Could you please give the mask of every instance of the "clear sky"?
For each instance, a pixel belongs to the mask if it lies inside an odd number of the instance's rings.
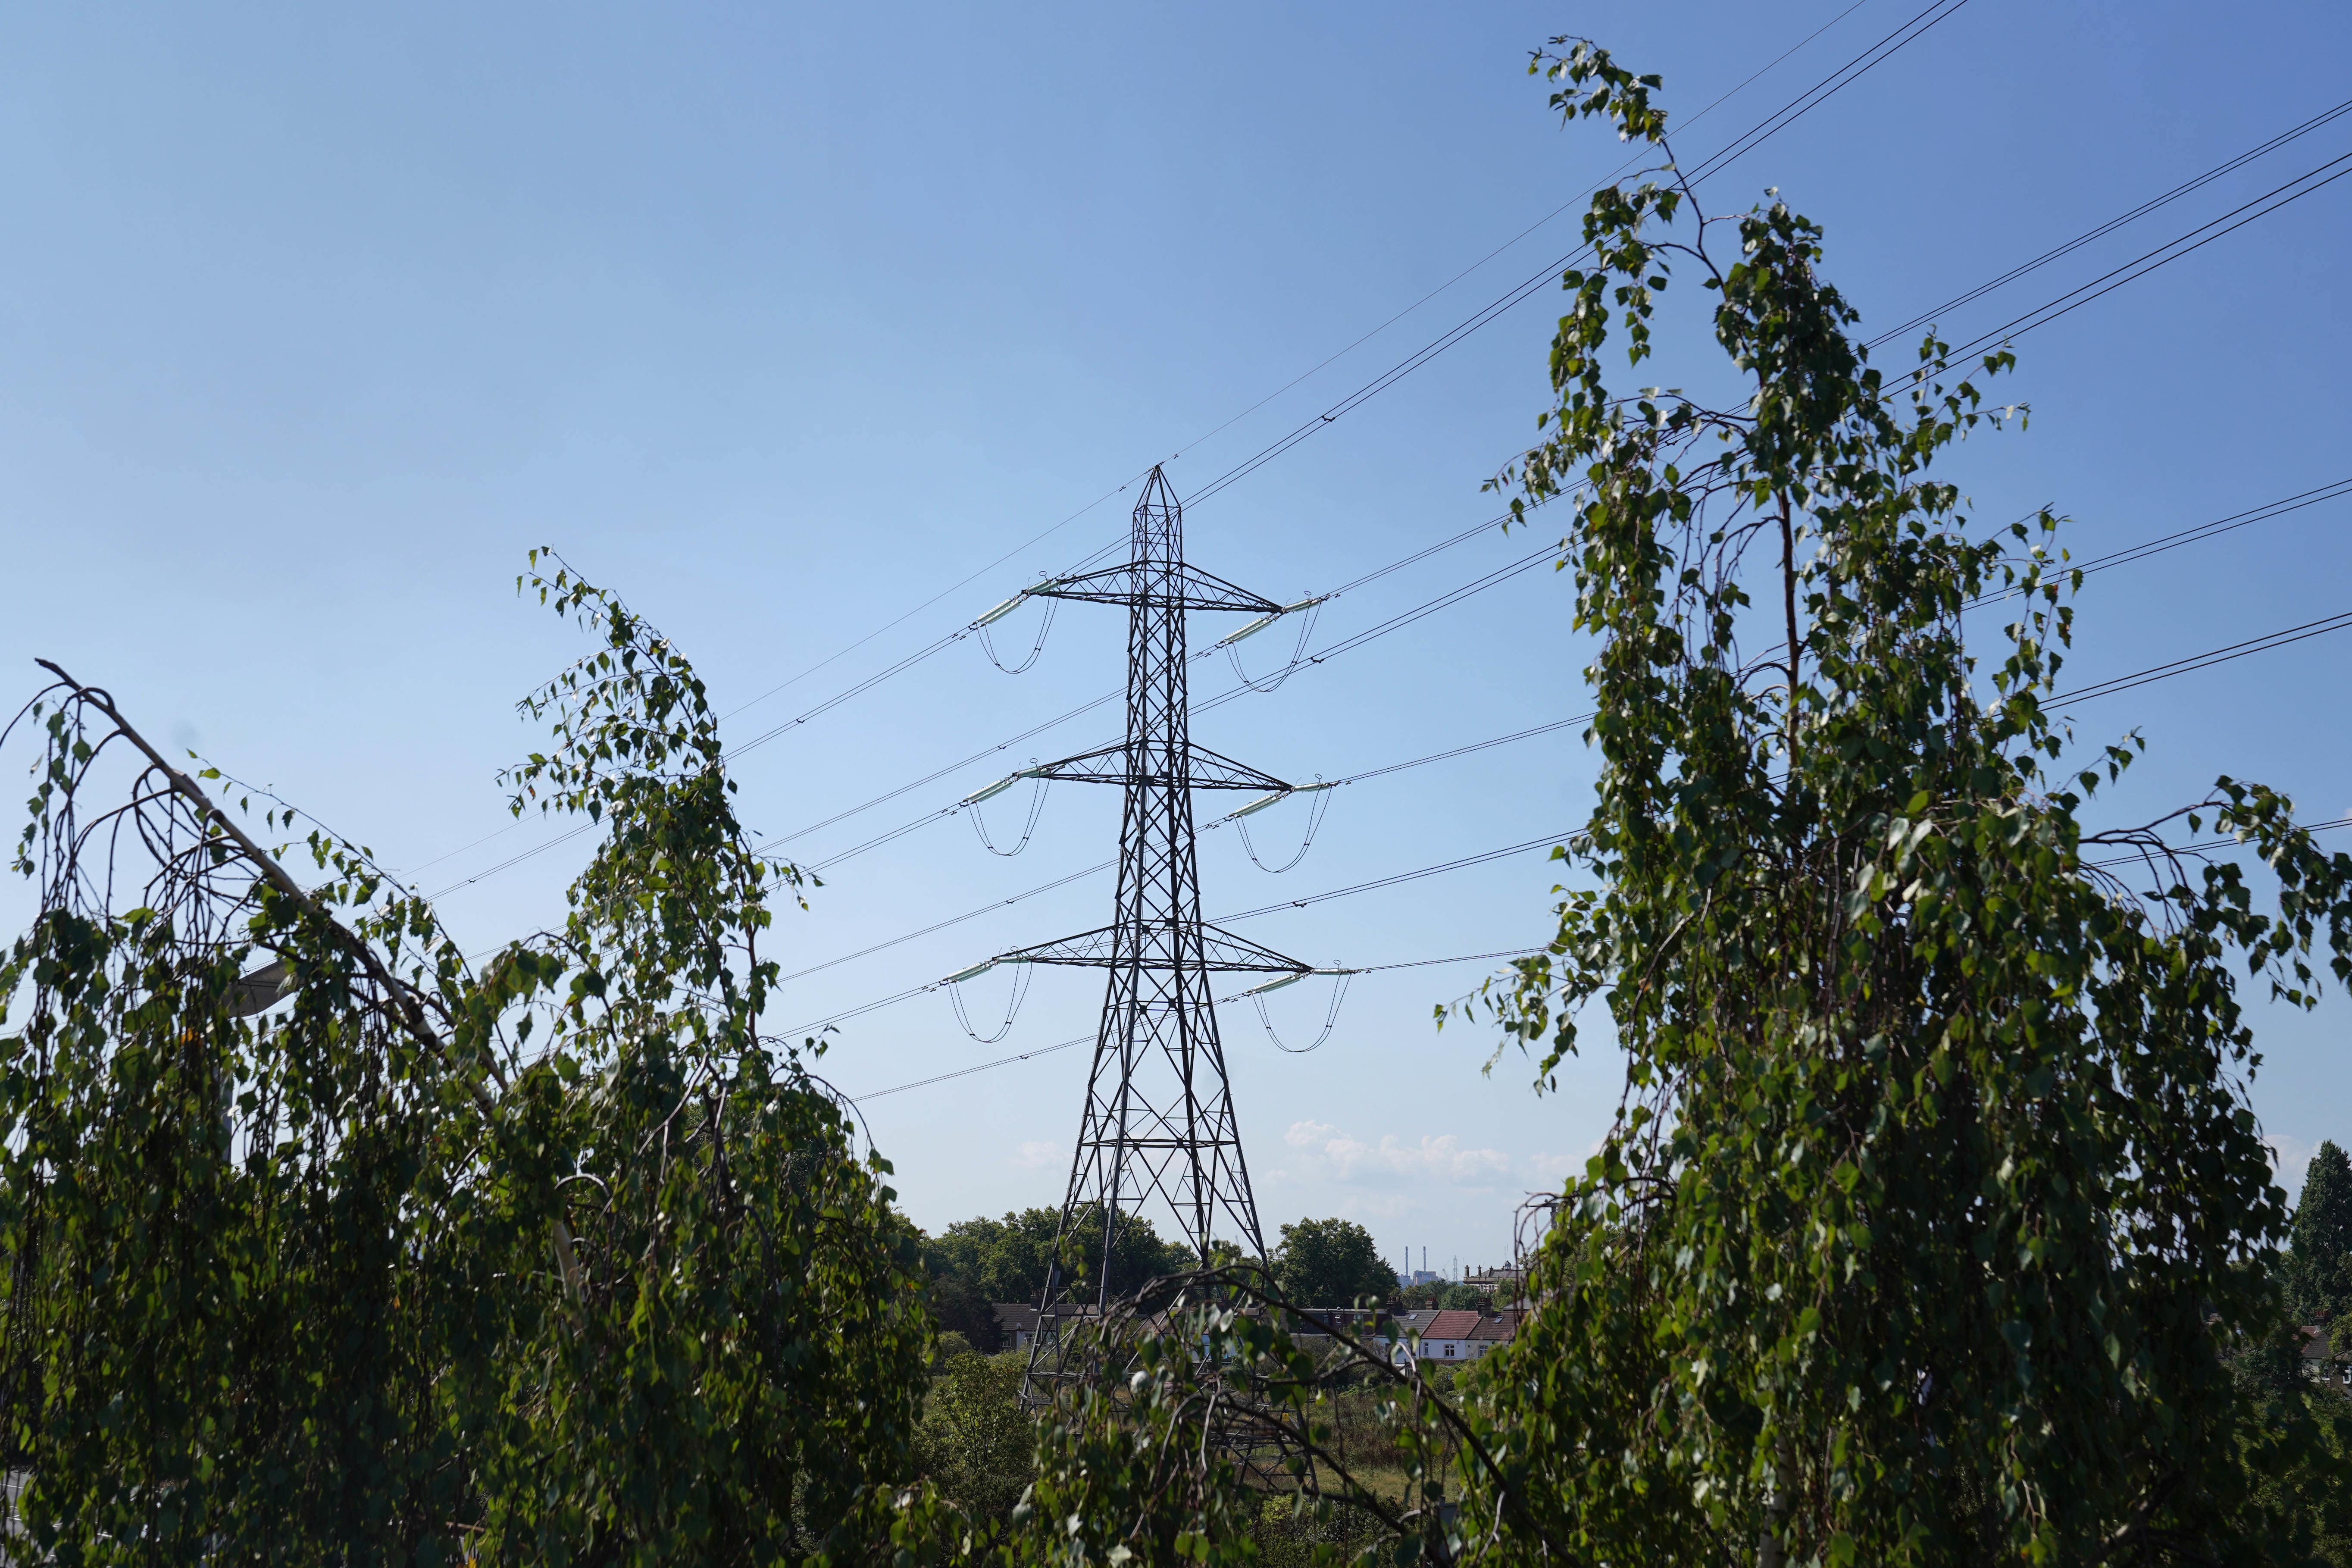
[[[1847,5],[1486,5],[16,7],[0,34],[0,496],[10,550],[0,669],[29,694],[38,654],[112,687],[153,731],[279,791],[436,889],[456,929],[481,945],[552,919],[576,846],[492,870],[548,834],[507,825],[492,773],[533,742],[510,703],[580,646],[511,589],[527,547],[551,542],[671,632],[706,671],[740,741],[787,721],[1122,531],[1121,485],[1159,458],[1187,494],[1435,337],[1570,247],[1572,208],[1303,381],[1295,380],[1579,195],[1622,156],[1601,131],[1559,129],[1522,66],[1546,35],[1589,31],[1666,86],[1684,121]],[[1708,184],[1711,210],[1743,208],[1769,184],[1828,226],[1829,271],[1877,324],[1924,310],[2344,100],[2352,13],[2305,0],[2211,5],[1975,0]],[[2344,384],[2348,179],[2020,340],[2030,430],[1969,444],[1958,468],[1985,517],[2054,504],[2094,553],[2352,476]],[[1441,1266],[1506,1257],[1514,1205],[1583,1158],[1614,1104],[1616,1064],[1598,1051],[1538,1099],[1523,1060],[1430,1014],[1492,969],[1475,963],[1362,977],[1319,1051],[1277,1051],[1246,1003],[1223,1014],[1240,1113],[1266,1224],[1339,1213]],[[1276,597],[1330,588],[1492,516],[1478,481],[1532,432],[1556,292],[1543,291],[1188,515],[1193,560]],[[1202,718],[1202,742],[1290,779],[1350,774],[1582,710],[1565,581],[1537,570]],[[1123,669],[1117,613],[1070,605],[1028,674],[999,675],[969,641],[743,757],[751,822],[792,832],[966,756],[1116,686]],[[1341,789],[1299,867],[1268,876],[1221,829],[1201,849],[1209,913],[1242,911],[1559,832],[1585,811],[1593,764],[1571,731]],[[2086,737],[2141,726],[2154,756],[2117,809],[2158,808],[2225,771],[2281,784],[2316,819],[2352,811],[2340,702],[2351,632],[2084,705]],[[2083,676],[2116,675],[2352,608],[2345,500],[2096,577],[2083,608]],[[1086,1061],[1072,1050],[865,1102],[920,1224],[1060,1200]],[[1116,800],[1058,786],[1019,858],[997,859],[955,818],[841,863],[782,931],[788,970],[819,963],[1094,865],[1115,847]],[[1249,937],[1316,963],[1382,963],[1524,947],[1544,939],[1551,877],[1528,855],[1244,921]],[[1088,1031],[1099,980],[1043,973],[1003,1043],[974,1044],[937,994],[852,1020],[822,1068],[860,1096]],[[777,1026],[807,1022],[1106,918],[1108,880],[1097,876],[789,984]],[[2348,150],[2350,116],[1947,319],[1956,334],[1983,331]],[[2318,1139],[2352,1139],[2341,998],[2310,1019],[2262,1015],[2266,1063],[2252,1091],[2291,1185]],[[1867,0],[1690,129],[1685,153],[1711,152],[1916,13],[1924,0]],[[1107,709],[792,843],[814,861],[949,804],[1018,764],[1110,739]],[[1489,531],[1331,603],[1314,638],[1331,643],[1520,557],[1530,543]],[[1286,1044],[1312,1040],[1328,995],[1313,981],[1269,999]],[[1273,866],[1304,826],[1288,805],[1251,819]],[[968,988],[982,1034],[1003,1016],[1002,973]],[[991,802],[990,831],[1016,838],[1025,794]],[[775,687],[894,620],[892,628],[780,693]],[[1247,645],[1254,672],[1294,646],[1272,633]],[[1027,648],[1027,612],[1002,624],[1001,651]]]

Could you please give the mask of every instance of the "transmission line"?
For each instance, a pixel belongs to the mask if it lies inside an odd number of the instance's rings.
[[[1924,327],[1944,313],[1966,305],[2074,251],[2291,142],[2352,110],[2352,100],[2347,100],[2076,237],[1870,339],[1865,346],[1874,349]]]
[[[855,1104],[951,1080],[1092,1043],[1097,1037],[1090,1033],[1018,1054],[859,1096],[844,1096]],[[1532,948],[1365,966],[1349,971],[1352,975],[1414,968],[1527,956],[1543,949]],[[1216,998],[1216,1005],[1225,1005],[1242,999],[1244,993]]]
[[[2098,860],[2084,862],[2084,868],[2100,869],[2160,856],[2186,856],[2202,858],[2220,849],[2246,847],[2246,840],[2231,837],[2212,839],[2175,847],[2159,848],[2153,847],[2135,852],[2108,857]],[[2352,815],[2311,824],[2296,825],[2307,835],[2352,827]]]
[[[1777,132],[1963,5],[1968,0],[1937,0],[1930,6],[1751,130],[1701,166],[1704,172],[1714,172]],[[729,718],[782,691],[974,582],[1147,478],[1149,468],[1098,496],[1045,529],[883,626],[728,711]],[[1301,429],[1308,432],[1349,412],[1533,292],[1529,284],[1521,284],[1440,340],[1348,397],[1343,404]],[[1188,449],[1216,435],[1361,344],[1577,204],[1563,204],[1440,286],[1323,361],[1180,449]],[[738,752],[760,746],[849,700],[961,641],[980,628],[975,622],[946,635],[823,703],[735,748]],[[1696,113],[1685,124],[1691,125],[1864,3],[1857,0]],[[1187,500],[1191,505],[1224,488],[1280,453],[1270,449],[1212,481],[1207,488]],[[1079,571],[1118,547],[1112,541],[1065,571],[1064,575]],[[1581,250],[1571,253],[1530,281],[1537,287],[1555,274]],[[1297,440],[1286,437],[1280,449],[1285,450]]]
[[[2263,195],[2187,232],[2145,254],[2014,319],[2008,323],[1948,352],[1948,356],[1955,359],[1994,342],[2017,336],[2050,322],[2121,287],[2197,250],[2226,235],[2331,184],[2347,174],[2352,174],[2352,167],[2347,167],[2347,164],[2352,164],[2352,153],[2328,161]],[[1404,616],[1398,617],[1395,621],[1360,635],[1342,646],[1329,647],[1304,659],[1294,659],[1281,669],[1213,698],[1195,710],[1202,710],[1252,690],[1256,689],[1267,681],[1279,680],[1303,663],[1318,663],[1363,641],[1370,640],[1370,638],[1399,627],[1468,595],[1484,589],[1533,567],[1546,555],[1556,552],[1549,547],[1498,571],[1487,578],[1455,591],[1453,595],[1407,612]],[[2100,228],[2090,231],[2084,237],[2008,273],[1966,298],[1974,298],[2007,279],[2020,275],[2108,231],[2133,217],[2188,191],[2236,166],[2242,166],[2245,161],[2283,144],[2315,127],[2330,121],[2346,111],[2352,110],[2352,100],[2272,140],[2273,141]],[[985,750],[908,784],[808,827],[799,830],[795,834],[771,840],[761,847],[765,849],[829,825],[887,801],[1113,700],[1118,694],[1112,692],[1023,733],[1022,735]],[[1393,370],[1385,378],[1351,395],[1342,405],[1335,405],[1335,411],[1320,416],[1223,476],[1192,499],[1194,502],[1244,476],[1247,471],[1286,450],[1307,434],[1311,434],[1313,429],[1328,421],[1425,361],[1425,358],[1433,352],[1442,352],[1443,347],[1459,340],[1459,334],[1440,341],[1433,350],[1423,350],[1423,356]],[[976,628],[971,625],[940,639],[793,720],[771,729],[734,750],[731,756],[762,744],[871,689],[950,645],[961,640]],[[441,898],[535,857],[538,855],[592,831],[593,824],[583,824],[530,849],[525,850],[474,875],[447,887],[430,896]],[[1927,26],[1931,26],[1955,11],[1958,5],[1966,3],[1966,0],[1941,0],[1906,24],[1906,29],[1916,28],[1909,32],[1898,28],[1897,34],[1891,34],[1872,48],[1876,49],[1903,35],[1892,47],[1899,47],[1925,31]],[[1360,579],[1357,584],[1349,584],[1349,586],[1357,585],[1475,534],[1490,524],[1485,524],[1429,548],[1414,557],[1408,558],[1408,562],[1399,563]],[[863,853],[865,850],[885,844],[932,819],[930,816],[855,847],[835,859],[845,858],[850,854]],[[1474,329],[1493,316],[1484,311],[1464,328],[1456,328],[1456,334]],[[1723,161],[1710,160],[1708,163],[1700,166],[1702,172],[1717,172],[1727,160],[1722,154],[1717,155]],[[2105,569],[2108,565],[2124,563],[2121,560],[2103,562],[2095,565],[2086,563],[2084,570]],[[1524,298],[1528,285],[1521,285],[1521,290],[1514,290],[1514,297],[1507,297],[1510,303],[1516,303],[1517,299]],[[1792,105],[1802,103],[1806,109],[1821,100],[1817,98],[1807,101],[1804,98],[1792,101]],[[1549,269],[1529,282],[1538,283],[1551,276],[1557,268]],[[1095,502],[1118,493],[1128,486],[1106,493]],[[2313,500],[2333,499],[2334,494],[2342,492],[2331,491],[2329,494],[2315,496]],[[1323,596],[1327,599],[1347,590],[1346,587]],[[2263,517],[2249,517],[2244,521],[2263,521]],[[2177,542],[2187,543],[2194,541],[2188,538],[2179,539]],[[939,814],[934,814],[934,816],[950,814],[954,808]],[[1874,65],[1885,55],[1869,60]],[[1865,57],[1856,57],[1858,61],[1869,55],[1869,51],[1865,51]],[[2153,547],[2144,552],[2157,553]],[[1849,66],[1841,70],[1850,69],[1854,62],[1849,62]],[[1836,73],[1832,73],[1832,79],[1824,79],[1825,82],[1834,79]],[[2215,531],[2226,531],[2226,529],[2216,528]],[[1837,81],[1836,86],[1845,85],[1843,81]],[[1885,341],[1884,336],[1874,342]],[[1094,552],[1098,557],[1103,551]],[[487,837],[477,842],[487,842]],[[1784,125],[1789,120],[1780,122]]]
[[[884,1097],[931,1086],[1074,1048],[1092,1042],[1096,1037],[1090,1033],[1001,1058],[857,1096],[844,1096],[856,1104]],[[1545,950],[1539,947],[1365,967],[1352,972],[1359,973],[1442,964],[1526,957]],[[2242,839],[2216,839],[2179,847],[2171,853],[2201,857],[2218,849],[2243,847]],[[2305,826],[2304,832],[2317,833],[2352,827],[2352,815]],[[2085,863],[2086,868],[2102,868],[2144,858],[2139,855],[2125,855]],[[1221,1006],[1242,999],[1240,994],[1217,999]]]
[[[1730,148],[1717,153],[1709,163],[1717,167],[1769,138],[1843,85],[1942,19],[1967,0],[1937,0],[1936,4],[1841,68],[1805,94],[1747,132]],[[1213,427],[1179,447],[1179,453],[1194,448],[1307,380],[1448,289],[1592,195],[1589,191],[1556,207],[1457,273],[1353,341]],[[1147,468],[1118,486],[1106,491],[1052,525],[880,627],[732,710],[730,717],[789,688],[991,572],[1142,480],[1150,470]],[[1685,130],[1690,128],[1867,2],[1855,0],[1683,121]],[[919,662],[961,637],[942,638],[908,662]],[[1068,570],[1074,572],[1117,547],[1114,541]],[[1213,482],[1220,490],[1238,476],[1234,474]],[[1613,179],[1640,161],[1638,157],[1621,166]],[[1391,374],[1382,384],[1398,378]],[[1360,394],[1349,405],[1363,400]]]
[[[2119,566],[2131,564],[2189,544],[2200,543],[2254,523],[2265,521],[2326,501],[2352,495],[2352,479],[2345,479],[2203,523],[2071,563],[2045,560],[2044,563],[2086,576]],[[2007,587],[1979,595],[1963,607],[1975,608],[2012,598],[2027,591],[2020,587]]]
[[[770,837],[756,847],[763,853],[893,800],[973,764],[1011,749],[1124,696],[1121,691],[1112,689],[1043,722],[891,790],[785,835]],[[1317,602],[1325,603],[1465,542],[1489,529],[1500,527],[1512,521],[1511,514],[1504,513],[1447,536],[1405,556],[1361,574],[1320,595]],[[428,895],[436,900],[505,870],[594,830],[596,824],[585,822]],[[828,864],[870,849],[958,809],[952,807],[932,814],[836,857]],[[814,710],[740,746],[730,748],[724,757],[730,762],[748,750],[813,717],[818,710]],[[1192,651],[1189,657],[1194,660],[1204,659],[1230,643],[1228,638]],[[1251,689],[1247,684],[1212,700],[1215,702],[1229,700]],[[966,635],[971,628],[968,627],[933,646],[932,651]],[[1302,661],[1295,659],[1283,671],[1297,668]],[[1534,557],[1517,563],[1521,569],[1532,563]],[[834,700],[845,700],[854,691]],[[1418,618],[1418,614],[1408,612],[1409,618]],[[1326,649],[1321,657],[1328,657],[1332,650]],[[1452,597],[1461,596],[1460,589]],[[1428,605],[1419,613],[1428,613]]]
[[[2101,297],[2188,256],[2220,238],[2334,184],[2352,171],[2352,152],[2328,161],[2206,223],[2193,228],[1996,328],[1945,353],[1945,360],[1955,360],[2045,325]]]
[[[1312,653],[1298,658],[1252,682],[1237,686],[1194,704],[1194,713],[1209,711],[1268,682],[1281,679],[1297,668],[1318,664],[1396,630],[1475,594],[1497,585],[1559,556],[1559,547],[1553,543],[1449,592]],[[2352,479],[2346,479],[2085,561],[2079,569],[2087,574],[2126,564],[2328,500],[2352,494]],[[810,869],[820,871],[885,845],[964,808],[960,801],[894,828],[811,866]],[[1117,694],[1107,694],[1086,706],[918,782],[929,783],[970,763],[1003,751],[1077,714],[1108,702]],[[811,832],[866,808],[861,805],[799,831]],[[2010,595],[1999,593],[1980,596],[1973,605],[1989,603]],[[908,785],[869,805],[918,786]],[[1369,575],[1381,575],[1404,563],[1399,563]],[[779,838],[761,847],[769,849],[786,840]],[[2245,651],[2265,651],[2258,646]]]
[[[2116,678],[2061,694],[2049,700],[2051,705],[2092,700],[2288,646],[2352,626],[2352,612],[2345,612]]]
[[[1307,666],[1318,665],[1520,574],[1559,554],[1558,545],[1551,543],[1517,561],[1311,654],[1301,654],[1270,673],[1237,684],[1192,705],[1192,714],[1206,713]],[[1118,700],[1123,693],[1108,692],[1076,708],[917,781],[794,832],[766,840],[756,848],[762,853],[898,796],[986,757],[997,754],[1083,713]],[[970,803],[969,797],[932,811],[806,867],[817,873],[963,811]],[[1189,656],[1196,659],[1214,651],[1217,644]]]
[[[915,931],[778,977],[779,985],[911,942],[1108,870],[1118,863],[1110,858]],[[1590,721],[1596,715],[1588,712],[1411,760],[1391,763],[1328,782],[1325,787],[1333,788],[1470,754],[1563,730]],[[1236,820],[1243,813],[1238,810],[1202,825],[1202,832],[1210,831]]]
[[[2347,612],[2062,693],[2049,700],[2049,705],[2086,701],[2351,627],[2352,612]],[[1482,864],[1563,841],[1567,835],[1560,833],[1298,899],[1282,901],[1213,918],[1213,923],[1223,924],[1351,896]],[[937,989],[940,981],[914,987],[824,1019],[822,1023],[838,1023]],[[783,1032],[788,1036],[822,1026],[816,1023]]]
[[[1331,890],[1213,919],[1211,923],[1221,924],[1311,905],[1462,869],[1559,843],[1567,835],[1557,834]],[[935,991],[948,982],[933,980],[842,1012],[827,1014],[824,1018],[777,1032],[782,1038],[802,1036]]]
[[[1186,506],[1197,505],[1284,454],[1518,305],[1552,282],[1590,247],[1580,245],[1507,291],[1400,362],[1209,481],[1183,500]],[[1724,169],[1959,9],[1968,0],[1937,0],[1699,164],[1689,175],[1692,184]]]
[[[1186,504],[1194,504],[1222,490],[1297,444],[1314,432],[1359,406],[1457,342],[1524,300],[1554,278],[1579,255],[1582,254],[1583,247],[1580,247],[1527,280],[1517,286],[1431,343],[1352,393],[1321,415],[1301,426],[1272,445],[1212,480],[1202,489],[1187,500]],[[1749,152],[1811,110],[1865,72],[1882,63],[1895,52],[1957,11],[1968,0],[1935,0],[1931,4],[1894,31],[1874,43],[1787,104],[1700,164],[1691,176],[1694,183],[1710,174],[1718,173],[1731,162]],[[1015,549],[965,577],[910,611],[836,653],[800,672],[778,687],[773,688],[730,711],[737,712],[782,690],[867,642],[953,592],[966,585],[1031,546],[1115,496],[1123,492],[1143,478],[1144,474],[1139,474],[1119,486],[1104,493]],[[947,635],[894,664],[879,674],[857,684],[847,691],[798,717],[756,737],[738,751],[746,750],[764,743],[831,709],[920,663],[971,634],[977,626],[969,625],[954,633]],[[496,874],[580,836],[588,829],[583,826],[565,833],[535,847],[497,864],[482,872],[456,883],[432,897],[437,898],[465,888],[488,876]],[[1790,48],[1717,100],[1692,118],[1691,123],[1695,123],[1698,118],[1751,82],[1772,64],[1777,64],[1820,33],[1857,7],[1850,5]],[[1078,563],[1077,570],[1104,554],[1116,545],[1106,545]],[[1307,376],[1302,375],[1244,412],[1250,412]],[[1559,208],[1518,237],[1538,227],[1565,209],[1570,203]],[[449,852],[425,864],[436,864],[463,849]],[[475,842],[481,843],[512,829],[505,828]],[[1499,249],[1457,276],[1465,276],[1467,270],[1473,270],[1494,254],[1499,254]],[[1415,305],[1391,318],[1391,321],[1417,308],[1422,301],[1416,301]],[[912,788],[943,775],[934,774],[916,784],[906,787]],[[1451,280],[1429,296],[1423,296],[1424,300],[1451,285]],[[1326,365],[1339,355],[1336,354],[1321,363]],[[1508,248],[1508,244],[1517,242],[1516,238],[1501,248]],[[1377,327],[1370,336],[1382,329]],[[1216,430],[1222,430],[1226,426],[1219,426]],[[1202,437],[1192,444],[1196,446]],[[1311,376],[1314,370],[1305,374]],[[1341,355],[1349,351],[1342,349]],[[878,799],[872,804],[881,804]],[[1314,368],[1319,370],[1322,364]]]

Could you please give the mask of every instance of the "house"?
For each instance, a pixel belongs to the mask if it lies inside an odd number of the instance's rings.
[[[1009,1349],[1027,1350],[1036,1339],[1041,1311],[1035,1304],[1024,1302],[992,1302],[992,1312],[1003,1335],[1003,1342]],[[1073,1319],[1094,1316],[1094,1308],[1057,1302],[1046,1325],[1046,1338],[1051,1343],[1060,1326]]]
[[[1481,1268],[1465,1275],[1462,1283],[1492,1298],[1496,1303],[1507,1305],[1519,1302],[1523,1298],[1525,1287],[1525,1269],[1517,1264],[1511,1264]]]
[[[2299,1330],[2301,1369],[2306,1378],[2344,1389],[2352,1389],[2352,1357],[2336,1349],[2331,1342],[2331,1331],[2327,1324],[2304,1326]]]
[[[1402,1315],[1398,1321],[1399,1341],[1391,1359],[1403,1365],[1418,1346],[1418,1357],[1423,1363],[1456,1363],[1478,1359],[1513,1339],[1523,1312],[1514,1309],[1491,1314],[1465,1310],[1423,1310]]]

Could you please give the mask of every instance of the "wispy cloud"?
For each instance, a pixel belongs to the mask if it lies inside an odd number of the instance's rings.
[[[1424,1135],[1412,1142],[1387,1133],[1375,1144],[1352,1136],[1328,1123],[1305,1120],[1290,1125],[1284,1141],[1293,1152],[1291,1163],[1339,1182],[1386,1185],[1433,1183],[1477,1190],[1515,1184],[1520,1174],[1520,1163],[1502,1149],[1466,1146],[1456,1134]]]
[[[2264,1140],[2272,1154],[2275,1178],[2279,1184],[2291,1194],[2299,1194],[2308,1164],[2316,1146],[2305,1141],[2285,1134],[2269,1133]]]

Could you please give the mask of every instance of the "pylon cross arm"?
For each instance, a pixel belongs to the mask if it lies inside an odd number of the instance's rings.
[[[1279,615],[1285,606],[1185,563],[1161,568],[1129,563],[1043,584],[1025,591],[1032,595],[1165,609],[1226,611],[1261,615]]]
[[[1026,770],[1028,776],[1056,781],[1206,789],[1259,790],[1287,794],[1293,786],[1269,774],[1187,741],[1183,752],[1184,764],[1180,770],[1160,766],[1135,767],[1131,748],[1126,742]]]
[[[1315,967],[1202,922],[1199,950],[1187,953],[1176,938],[1177,927],[1170,921],[1161,931],[1145,931],[1139,947],[1132,948],[1119,941],[1120,935],[1135,936],[1131,928],[1108,926],[998,955],[992,962],[1144,969],[1153,971],[1188,970],[1289,974],[1311,973]]]

